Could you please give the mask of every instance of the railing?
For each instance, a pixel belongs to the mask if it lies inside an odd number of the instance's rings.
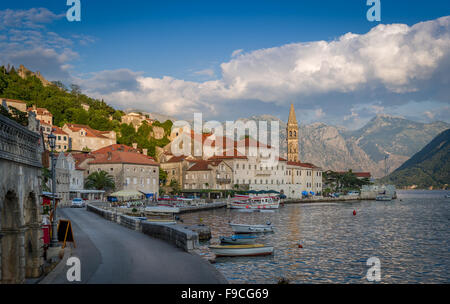
[[[38,134],[31,131],[14,121],[9,119],[2,115],[0,115],[0,158],[1,158],[36,167],[42,167],[41,155],[38,149],[40,137]]]
[[[219,183],[223,184],[223,183],[227,184],[231,183],[231,178],[216,178],[217,183]]]

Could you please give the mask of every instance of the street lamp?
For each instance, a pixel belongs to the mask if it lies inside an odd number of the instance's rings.
[[[50,243],[50,247],[57,247],[58,245],[57,231],[56,220],[56,198],[55,200],[56,192],[56,180],[55,167],[56,163],[53,150],[54,151],[56,144],[56,136],[51,132],[48,136],[48,140],[50,149],[51,165],[52,187],[52,204],[53,208],[52,231],[52,238]]]

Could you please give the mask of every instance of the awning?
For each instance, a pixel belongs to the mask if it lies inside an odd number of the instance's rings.
[[[153,193],[146,193],[142,191],[138,191],[141,193],[144,195],[145,195],[146,198],[152,198],[156,195]]]

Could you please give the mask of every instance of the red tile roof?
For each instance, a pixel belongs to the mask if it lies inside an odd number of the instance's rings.
[[[20,103],[25,104],[27,103],[21,100],[18,100],[6,98],[0,98],[0,100],[7,100],[5,101]]]
[[[208,167],[210,163],[210,162],[202,160],[198,161],[195,161],[193,166],[188,169],[187,171],[205,171],[212,170],[212,169]]]
[[[159,166],[159,164],[152,158],[148,156],[138,153],[133,152],[115,151],[110,152],[94,154],[96,159],[89,164],[105,164],[112,163],[110,164],[116,163],[115,164],[119,163],[124,164],[133,164],[146,165]]]
[[[35,112],[39,115],[45,115],[52,116],[51,112],[49,111],[45,108],[35,108],[35,109],[32,107],[30,107],[26,110],[29,111],[37,111]]]
[[[52,126],[53,132],[53,134],[66,135],[68,136],[68,134],[62,130],[62,129],[57,126]]]
[[[93,129],[90,127],[86,125],[74,124],[66,124],[69,129],[74,132],[77,132],[81,130],[82,129],[86,131],[86,136],[91,137],[96,137],[108,139],[109,138],[103,135],[104,134],[111,132],[109,131],[101,131]]]
[[[180,162],[186,159],[186,156],[182,155],[180,156],[174,156],[169,159],[166,163],[171,163]]]
[[[105,153],[115,151],[121,151],[138,153],[140,151],[137,149],[133,149],[135,148],[122,144],[113,144],[99,149],[91,152],[95,154],[98,153]]]

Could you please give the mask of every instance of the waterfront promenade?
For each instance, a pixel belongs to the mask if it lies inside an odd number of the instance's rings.
[[[96,214],[83,209],[75,209],[66,208],[58,210],[58,217],[71,220],[76,244],[76,249],[70,242],[66,248],[65,259],[45,278],[39,283],[44,284],[67,284],[66,273],[69,267],[64,265],[68,256],[78,257],[81,262],[81,284],[110,284],[114,283],[123,284],[135,283],[164,284],[182,284],[227,283],[224,277],[211,265],[199,256],[185,251],[165,241],[150,237],[140,232],[132,230],[104,219]]]

